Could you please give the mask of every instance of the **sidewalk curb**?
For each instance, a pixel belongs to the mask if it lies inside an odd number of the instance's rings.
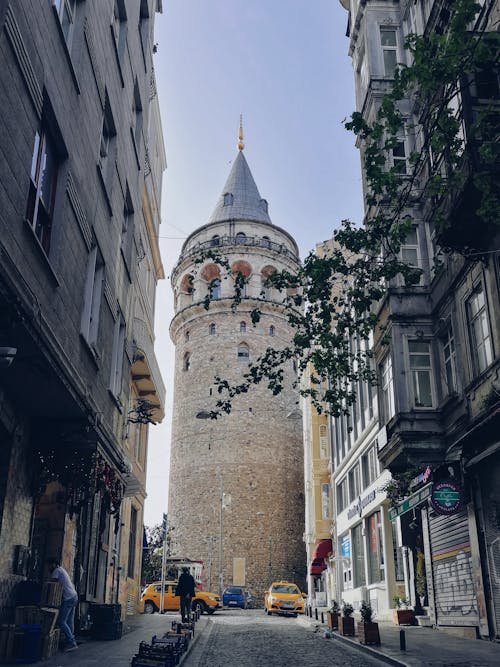
[[[190,642],[189,642],[187,650],[182,654],[181,658],[177,664],[177,667],[180,667],[191,652],[200,637],[204,632],[209,623],[208,618],[204,620],[201,616],[195,624],[195,628],[194,635]]]
[[[411,665],[390,655],[370,646],[362,644],[348,637],[345,637],[336,632],[332,632],[332,639],[348,646],[362,653],[366,653],[379,660],[395,667],[411,667]],[[300,617],[297,619],[299,623],[309,628],[314,625],[321,629],[323,631],[328,630],[327,626],[313,620],[309,621],[304,617]]]

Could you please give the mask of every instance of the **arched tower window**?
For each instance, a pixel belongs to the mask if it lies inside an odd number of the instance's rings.
[[[223,205],[225,206],[229,206],[233,204],[234,198],[232,193],[225,193],[223,197],[224,203]]]
[[[192,274],[187,274],[182,277],[180,288],[182,294],[193,294],[194,290],[193,283],[194,278]]]
[[[187,329],[185,332],[185,341],[189,341],[190,333],[189,329],[188,331]]]
[[[210,290],[212,299],[220,299],[221,293],[221,283],[219,279],[214,279],[210,284]]]
[[[245,244],[247,239],[246,234],[242,232],[238,232],[235,237],[235,243],[244,245]]]
[[[267,236],[263,236],[261,240],[261,246],[264,247],[270,248],[271,242],[269,237]]]
[[[246,323],[245,321],[241,321],[240,324],[240,333],[245,333],[246,331]]]
[[[275,334],[275,328],[272,324],[269,328],[269,334],[270,336],[274,336]]]
[[[238,345],[237,355],[238,361],[245,361],[249,360],[249,348],[247,344],[243,343],[242,343]]]
[[[209,328],[209,334],[211,335],[215,335],[216,331],[216,327],[215,323],[210,323]]]
[[[190,368],[191,361],[190,360],[190,354],[191,353],[187,352],[184,354],[183,361],[183,367],[184,371],[188,371]]]
[[[231,271],[233,275],[236,284],[236,280],[241,290],[241,296],[246,297],[247,295],[248,282],[252,274],[252,267],[247,261],[243,260],[239,260],[234,262],[231,266]]]
[[[268,283],[268,279],[272,274],[276,273],[277,269],[271,265],[266,265],[261,271],[261,296],[265,299],[270,299],[272,295],[272,286]]]
[[[213,246],[219,246],[220,244],[220,239],[219,235],[215,235],[211,238],[210,245]]]

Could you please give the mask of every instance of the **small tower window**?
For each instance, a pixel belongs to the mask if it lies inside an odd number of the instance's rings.
[[[239,362],[240,361],[247,361],[249,358],[249,350],[248,346],[244,343],[243,343],[238,346],[238,350],[237,354]]]
[[[210,243],[211,246],[219,246],[220,244],[220,238],[218,235],[214,235],[211,240]]]
[[[185,332],[185,341],[189,341],[190,333],[189,329],[188,331],[187,329]]]
[[[216,327],[215,323],[211,323],[209,326],[209,334],[211,335],[215,335],[216,333]]]
[[[240,324],[240,333],[245,333],[246,331],[246,323],[245,321],[241,321]]]
[[[275,328],[272,324],[269,328],[269,334],[270,336],[274,336],[275,334]]]
[[[261,246],[264,247],[270,248],[271,243],[269,237],[267,236],[263,236],[261,240]]]
[[[187,352],[184,354],[183,363],[183,367],[184,371],[188,371],[190,368],[190,354],[191,353]]]
[[[234,198],[232,193],[225,193],[223,198],[224,204],[224,206],[229,206],[233,204]]]
[[[236,244],[240,244],[244,245],[246,242],[247,238],[245,233],[241,232],[240,232],[236,234],[235,241]]]

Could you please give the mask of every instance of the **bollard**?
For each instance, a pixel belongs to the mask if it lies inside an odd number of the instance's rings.
[[[321,615],[321,623],[324,624],[324,613],[322,610]]]
[[[406,641],[405,632],[402,628],[400,631],[400,650],[402,651],[406,651]]]
[[[315,620],[318,620],[318,611],[316,607],[315,610]]]

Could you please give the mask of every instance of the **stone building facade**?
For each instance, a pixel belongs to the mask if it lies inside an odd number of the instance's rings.
[[[16,584],[27,578],[40,580],[47,576],[45,558],[57,556],[74,579],[80,598],[80,617],[85,618],[89,603],[120,602],[133,612],[139,589],[148,422],[162,420],[164,390],[154,353],[153,323],[156,281],[164,277],[157,242],[162,172],[165,165],[153,70],[153,35],[155,14],[162,9],[160,0],[104,0],[98,3],[79,0],[8,0],[0,4],[0,86],[3,108],[0,124],[0,609],[2,620],[12,618]],[[140,420],[140,406],[149,406],[147,419]]]
[[[399,102],[407,123],[389,162],[403,161],[405,173],[411,173],[410,152],[424,150],[425,166],[419,175],[419,195],[408,203],[414,223],[401,249],[401,259],[423,270],[419,284],[407,288],[398,279],[391,281],[378,307],[379,322],[384,325],[384,339],[376,330],[373,349],[378,375],[378,454],[381,465],[396,475],[409,470],[416,471],[408,486],[407,499],[388,513],[395,527],[396,549],[402,550],[406,596],[426,622],[443,629],[472,636],[500,636],[500,593],[498,574],[500,564],[499,463],[500,276],[498,231],[486,228],[478,213],[474,177],[483,166],[477,157],[478,140],[473,131],[473,122],[487,105],[498,104],[499,89],[498,66],[492,64],[480,73],[462,72],[457,87],[457,115],[463,132],[462,185],[445,203],[437,204],[426,190],[426,176],[441,168],[426,146],[420,122],[425,111],[417,94]],[[396,2],[340,0],[348,13],[349,52],[355,68],[356,107],[368,121],[374,118],[385,91],[391,88],[395,64],[409,62],[403,44],[407,34],[446,34],[454,4],[430,0]],[[439,205],[452,233],[480,245],[480,253],[443,253],[437,263],[434,215]],[[472,40],[497,30],[499,3],[493,0],[476,3],[477,15],[469,27]],[[439,505],[440,489],[458,502]],[[337,481],[337,497],[342,493]]]
[[[253,362],[269,347],[278,348],[290,340],[292,331],[284,316],[281,293],[265,284],[267,277],[276,270],[296,270],[299,264],[297,244],[287,232],[271,223],[266,200],[261,198],[240,146],[220,199],[208,223],[192,233],[184,243],[179,260],[172,273],[172,285],[175,297],[175,315],[169,330],[176,349],[169,502],[169,516],[179,554],[204,561],[203,586],[216,590],[232,584],[244,586],[259,600],[272,579],[293,579],[302,585],[305,573],[304,548],[302,540],[304,518],[302,424],[293,383],[296,378],[296,366],[291,359],[285,369],[284,391],[276,397],[262,384],[234,399],[231,413],[215,420],[208,417],[218,397],[213,381],[217,375],[237,384]],[[233,308],[234,278],[239,273],[245,277],[241,302]],[[252,324],[252,310],[261,309],[260,321]],[[217,261],[218,256],[227,264],[228,272]],[[210,292],[212,301],[206,308],[205,299]]]

